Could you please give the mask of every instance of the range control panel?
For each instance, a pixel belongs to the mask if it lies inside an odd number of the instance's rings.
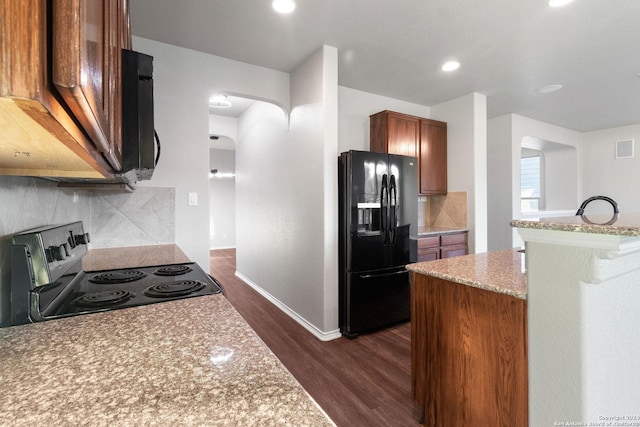
[[[32,267],[35,280],[35,286],[41,286],[55,281],[66,272],[87,253],[90,240],[89,234],[85,232],[81,220],[69,224],[46,226],[28,230],[13,236],[12,245],[22,245],[26,246]]]

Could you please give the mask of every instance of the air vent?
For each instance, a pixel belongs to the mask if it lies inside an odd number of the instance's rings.
[[[628,139],[624,140],[616,141],[616,151],[615,155],[616,159],[627,158],[634,158],[634,139]]]
[[[210,135],[210,140],[218,140],[219,138],[219,136],[215,135]]]

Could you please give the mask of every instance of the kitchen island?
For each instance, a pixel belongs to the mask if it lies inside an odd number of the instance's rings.
[[[529,388],[530,426],[562,425],[640,425],[640,362],[640,335],[637,330],[640,323],[640,214],[624,213],[611,215],[587,215],[512,221],[525,245],[528,290]]]
[[[239,426],[261,425],[330,426],[335,425],[222,295],[217,294],[84,315],[0,329],[0,425],[22,426],[45,425],[80,426],[156,425]],[[109,253],[99,251],[94,261],[99,269]],[[170,255],[178,252],[168,245],[157,249]]]
[[[412,394],[417,410],[417,417],[427,426],[490,426],[527,426],[527,420],[527,289],[523,268],[523,254],[515,249],[476,254],[408,265],[408,269],[412,271],[411,287],[412,321]]]

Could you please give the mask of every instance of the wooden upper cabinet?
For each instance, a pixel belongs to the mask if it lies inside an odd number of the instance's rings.
[[[110,178],[121,169],[121,48],[131,48],[131,36],[128,14],[128,0],[2,0],[0,7],[4,15],[4,24],[0,29],[0,174],[65,178]]]
[[[385,110],[370,116],[370,151],[411,156],[418,158],[419,168],[419,181],[418,186],[420,195],[432,195],[447,194],[447,123]]]
[[[58,0],[52,4],[52,82],[74,115],[97,147],[117,170],[121,169],[122,159],[121,122],[121,80],[122,16],[122,0]]]
[[[421,119],[421,126],[419,152],[420,174],[419,193],[425,195],[438,195],[447,193],[447,123],[428,119]]]
[[[387,111],[382,112],[371,116],[370,121],[370,149],[371,151],[410,156],[417,157],[417,145],[419,140],[420,124],[419,118]]]

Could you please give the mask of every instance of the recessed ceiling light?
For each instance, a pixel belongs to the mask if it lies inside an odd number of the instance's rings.
[[[443,63],[442,70],[445,71],[452,71],[456,70],[460,67],[460,63],[456,61],[449,61],[444,64]]]
[[[294,9],[295,11],[296,6],[295,2],[292,0],[274,0],[272,3],[272,7],[278,12],[283,14],[287,14],[293,12]]]
[[[226,95],[215,95],[217,96],[212,96],[209,100],[209,106],[213,108],[230,108],[232,105],[230,101],[228,100]]]
[[[554,92],[559,90],[563,88],[563,85],[559,84],[551,84],[553,85],[548,85],[537,89],[536,92],[540,94],[545,94]]]
[[[549,0],[547,4],[551,7],[559,7],[563,6],[572,2],[574,0]]]

